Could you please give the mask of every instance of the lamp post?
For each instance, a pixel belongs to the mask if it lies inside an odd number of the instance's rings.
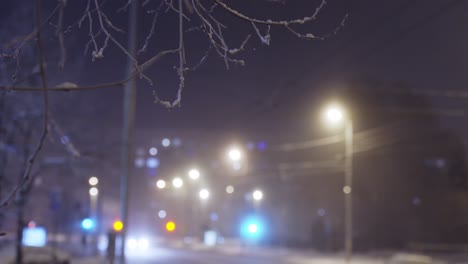
[[[345,158],[344,167],[344,184],[343,191],[344,195],[345,221],[345,242],[344,242],[346,261],[348,262],[351,260],[353,248],[353,216],[352,193],[353,164],[353,123],[351,118],[345,112],[342,108],[336,105],[332,105],[325,109],[325,116],[328,122],[336,124],[337,123],[344,123]]]

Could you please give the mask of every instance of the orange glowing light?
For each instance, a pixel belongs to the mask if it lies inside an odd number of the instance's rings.
[[[113,224],[113,229],[118,232],[119,232],[123,229],[124,225],[121,221],[115,221]]]
[[[176,227],[176,224],[174,222],[170,221],[166,223],[166,229],[168,232],[172,232],[175,231]]]

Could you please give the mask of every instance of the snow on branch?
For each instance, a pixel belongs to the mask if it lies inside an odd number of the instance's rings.
[[[258,24],[274,25],[289,26],[295,24],[304,24],[311,21],[315,20],[317,16],[326,3],[326,0],[322,0],[322,1],[319,6],[315,9],[315,11],[311,16],[307,16],[301,19],[287,20],[277,20],[279,21],[268,19],[269,20],[264,20],[250,17],[230,7],[226,4],[220,0],[212,0],[214,1],[220,6],[233,15],[241,19]]]
[[[179,58],[179,66],[177,70],[178,75],[179,79],[179,87],[178,87],[176,99],[171,102],[162,100],[158,97],[156,92],[154,90],[153,93],[155,98],[155,102],[160,104],[169,109],[171,109],[177,106],[180,106],[182,98],[182,92],[185,85],[185,74],[186,70],[185,66],[186,62],[185,52],[184,39],[184,25],[183,0],[179,0],[179,7],[178,11],[179,17],[179,28],[178,26],[179,34],[179,46],[177,51]]]
[[[311,33],[303,34],[300,33],[296,31],[289,26],[285,26],[287,29],[297,37],[301,39],[312,40],[323,40],[333,36],[337,34],[339,30],[340,30],[343,28],[348,17],[348,15],[345,15],[342,20],[340,24],[331,32],[328,33],[324,35],[317,36]]]
[[[264,35],[262,35],[259,29],[255,23],[253,22],[251,22],[252,25],[254,29],[262,43],[262,44],[269,45],[270,43],[271,37],[270,33],[271,25],[268,25],[266,34]]]

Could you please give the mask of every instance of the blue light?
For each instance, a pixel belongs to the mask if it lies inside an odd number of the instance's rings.
[[[87,218],[83,220],[82,220],[81,224],[82,228],[86,230],[90,230],[94,228],[94,221],[92,219],[88,218]]]
[[[262,219],[258,217],[254,216],[250,216],[246,218],[245,218],[241,225],[241,237],[248,240],[258,240],[264,237],[265,233],[265,225]]]
[[[252,223],[253,224],[249,224],[248,227],[248,231],[250,234],[254,234],[257,233],[258,229],[258,226],[256,224]]]
[[[149,168],[155,168],[159,167],[160,163],[159,159],[152,157],[153,158],[148,158],[146,162],[146,166]]]
[[[259,142],[257,144],[257,149],[261,151],[264,151],[267,147],[266,143],[263,141]]]
[[[210,220],[216,222],[214,221],[218,221],[219,217],[217,213],[211,213],[210,216]]]

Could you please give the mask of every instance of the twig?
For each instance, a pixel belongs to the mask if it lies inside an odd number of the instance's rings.
[[[58,37],[60,49],[60,59],[58,64],[60,69],[63,69],[65,64],[66,58],[66,51],[64,43],[63,30],[63,17],[66,0],[61,0],[59,1],[60,7],[56,32],[56,36]]]
[[[269,45],[270,45],[271,36],[270,33],[271,25],[268,25],[266,34],[264,35],[261,34],[259,29],[255,23],[253,22],[251,22],[252,25],[255,31],[260,39],[262,43],[262,44]]]
[[[105,20],[108,26],[116,31],[120,33],[125,33],[125,31],[113,25],[113,24],[107,16],[108,15],[105,15],[102,11],[101,13]]]
[[[13,80],[15,80],[20,68],[20,62],[19,58],[22,50],[22,47],[29,41],[34,38],[37,34],[37,30],[38,30],[44,25],[48,23],[48,22],[59,9],[60,5],[59,3],[54,9],[46,20],[46,21],[41,24],[35,28],[32,32],[22,39],[16,47],[12,48],[11,58],[12,57],[17,60],[16,61],[16,68],[14,73],[12,77]],[[11,43],[12,47],[16,43]]]
[[[42,147],[46,137],[48,133],[49,103],[47,82],[44,61],[44,51],[42,41],[41,28],[40,30],[41,23],[40,12],[41,14],[40,5],[41,7],[40,0],[36,0],[36,5],[35,9],[36,17],[36,38],[39,54],[39,60],[41,76],[41,81],[43,92],[43,125],[41,134],[39,140],[36,145],[33,151],[29,157],[27,161],[25,170],[20,182],[6,198],[0,203],[0,208],[7,206],[16,194],[30,178],[30,174],[33,166]]]
[[[50,92],[65,92],[74,91],[93,90],[100,89],[121,87],[132,78],[144,71],[154,64],[154,63],[158,61],[163,57],[167,55],[177,53],[179,49],[175,49],[171,50],[165,50],[160,52],[139,66],[137,70],[134,71],[132,75],[128,78],[117,81],[86,86],[79,86],[71,88],[67,87],[49,87],[48,90]],[[25,92],[38,92],[43,90],[42,88],[34,87],[16,87],[0,86],[0,90],[9,90]]]
[[[216,52],[224,61],[227,69],[229,69],[229,62],[236,63],[241,65],[245,65],[245,62],[243,60],[239,60],[233,59],[227,56],[228,50],[229,50],[225,42],[221,32],[221,25],[218,25],[219,33],[214,29],[212,23],[206,18],[204,16],[201,12],[197,7],[203,8],[198,0],[192,0],[193,7],[195,12],[200,18],[202,20],[203,24],[204,31],[208,38],[212,46]],[[215,24],[219,24],[215,19],[214,22]],[[216,42],[219,41],[220,43]]]
[[[333,36],[337,34],[345,25],[345,23],[348,17],[348,14],[346,14],[343,18],[341,22],[333,31],[328,33],[324,35],[316,36],[313,34],[312,33],[302,34],[296,31],[289,26],[285,26],[287,29],[297,37],[301,39],[312,40],[324,40]]]
[[[155,30],[157,19],[159,15],[160,11],[163,6],[165,2],[163,1],[161,1],[160,5],[159,5],[154,14],[150,30],[145,40],[145,42],[141,49],[138,52],[138,54],[145,52],[149,43],[149,41],[154,34],[155,34]]]
[[[185,57],[184,40],[184,27],[183,20],[184,22],[183,4],[183,0],[179,0],[179,48],[178,46],[179,62],[178,72],[179,80],[179,87],[177,93],[176,99],[172,102],[159,100],[160,99],[155,92],[153,93],[155,98],[155,103],[158,103],[169,109],[171,109],[177,106],[180,106],[182,98],[182,94],[185,83],[185,70],[186,72],[185,65],[186,61]]]
[[[248,35],[247,36],[242,43],[239,48],[230,49],[227,51],[231,54],[235,54],[240,52],[243,51],[245,46],[249,39],[250,39],[251,35],[250,34]]]
[[[203,56],[196,65],[188,69],[191,71],[196,71],[205,61],[207,59],[212,48],[212,46],[210,45]]]
[[[117,13],[121,13],[119,12],[124,11],[126,12],[132,1],[133,0],[127,0],[126,4],[120,8],[118,10],[117,8]]]
[[[238,11],[230,7],[226,4],[220,0],[212,0],[214,1],[220,6],[233,15],[241,19],[259,24],[274,25],[279,25],[286,26],[294,24],[304,24],[310,21],[315,20],[321,9],[325,6],[326,2],[326,0],[322,0],[321,4],[316,8],[314,13],[310,16],[307,16],[301,19],[289,20],[276,21],[268,19],[269,20],[263,20],[249,17]]]
[[[173,4],[173,0],[164,0],[164,1],[168,7],[166,10],[166,13],[169,9],[172,10],[176,13],[180,15],[180,13],[179,9],[175,8]],[[183,18],[184,18],[189,21],[191,20],[182,12],[182,14]]]
[[[106,34],[106,38],[103,45],[97,52],[93,51],[93,57],[100,58],[104,57],[103,56],[103,52],[108,45],[109,38],[115,44],[136,64],[137,64],[137,60],[111,35],[107,30],[104,25],[103,20],[103,14],[99,7],[98,0],[95,0],[95,6],[97,10],[98,18],[102,31]]]

